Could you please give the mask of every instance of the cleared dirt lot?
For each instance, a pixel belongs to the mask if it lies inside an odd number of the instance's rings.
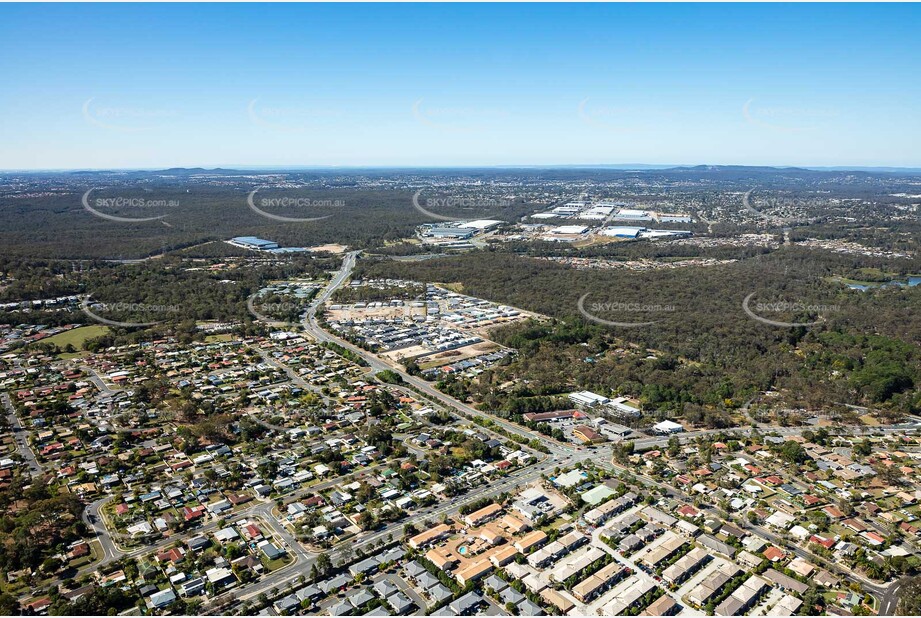
[[[329,320],[332,321],[362,320],[371,318],[378,319],[405,319],[410,320],[415,316],[426,316],[426,311],[424,307],[413,307],[406,305],[394,307],[387,306],[372,308],[364,308],[344,307],[341,309],[334,309],[328,310]]]
[[[456,362],[495,351],[500,349],[499,345],[489,341],[485,341],[460,348],[426,356],[419,359],[419,363],[420,369],[424,370],[428,368]]]

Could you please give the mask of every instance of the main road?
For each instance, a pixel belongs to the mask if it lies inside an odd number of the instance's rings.
[[[551,452],[551,457],[535,465],[513,472],[507,476],[475,489],[463,497],[424,508],[414,513],[415,520],[431,520],[457,512],[461,507],[486,497],[509,491],[532,482],[553,467],[574,465],[589,460],[611,468],[609,447],[582,449],[561,443],[515,424],[482,412],[439,391],[427,382],[381,360],[376,356],[324,330],[317,322],[316,314],[320,306],[330,298],[336,290],[348,280],[354,267],[358,252],[347,253],[342,267],[309,307],[304,317],[303,326],[317,341],[335,343],[364,359],[374,372],[389,370],[401,376],[404,381],[429,397],[465,416],[489,420],[508,432],[529,439],[539,439]],[[277,538],[281,539],[293,555],[292,563],[251,584],[213,599],[209,607],[227,609],[226,603],[250,600],[291,586],[308,573],[318,554],[305,549],[298,541],[273,515],[273,502],[260,502],[233,514],[234,518],[253,516],[265,521]],[[355,540],[340,544],[328,553],[335,562],[348,561],[358,550],[368,550],[382,542],[402,538],[402,522],[393,522],[376,531],[360,534]],[[174,542],[174,538],[135,551],[122,551],[109,537],[101,519],[100,510],[105,501],[97,501],[87,508],[87,522],[97,533],[104,552],[102,564],[127,556],[135,557]],[[881,610],[895,610],[897,583],[889,586],[873,584],[864,580],[866,588],[880,596]],[[635,440],[637,448],[649,448],[666,444],[668,438],[654,437]],[[682,442],[719,432],[707,430],[682,434],[680,438]],[[899,431],[918,426],[906,424],[872,428],[867,431]],[[672,492],[681,493],[676,489],[629,470],[645,483],[659,485]],[[780,434],[797,434],[813,427],[775,428]],[[195,529],[194,535],[216,527],[215,521]],[[318,484],[295,492],[288,497],[296,497],[304,492],[319,489]],[[748,427],[731,430],[746,435],[754,430]],[[342,480],[336,478],[321,484],[330,485]],[[857,428],[848,428],[851,432],[860,433]],[[98,568],[99,562],[87,568]]]
[[[430,398],[439,401],[442,405],[455,410],[463,416],[488,420],[508,432],[530,440],[535,439],[539,440],[551,451],[551,455],[559,459],[560,464],[576,455],[578,449],[551,439],[546,436],[495,416],[484,413],[438,390],[424,379],[408,374],[398,366],[386,363],[377,356],[327,331],[320,326],[317,319],[317,312],[323,303],[331,297],[335,290],[348,280],[355,265],[358,252],[350,252],[343,261],[343,265],[322,293],[318,295],[305,314],[302,326],[316,341],[334,343],[349,350],[363,359],[375,373],[388,370],[397,374],[407,383]]]
[[[349,277],[354,266],[357,253],[353,252],[347,256],[341,269],[305,315],[304,326],[308,333],[319,341],[336,343],[363,358],[374,371],[390,370],[401,376],[404,381],[430,397],[466,416],[487,419],[511,433],[530,439],[538,439],[551,450],[552,463],[544,463],[542,469],[552,466],[565,466],[591,459],[610,465],[606,460],[609,452],[606,447],[595,451],[577,449],[550,439],[543,435],[491,415],[486,414],[439,391],[425,380],[408,374],[397,366],[385,364],[379,357],[344,340],[322,329],[316,318],[317,310]],[[871,581],[840,565],[825,564],[832,570],[842,572],[862,582],[865,588],[877,595],[880,601],[881,615],[891,614],[895,609],[898,600],[897,593],[901,583],[879,584]],[[916,421],[884,426],[868,427],[859,426],[836,428],[826,428],[830,433],[861,434],[890,433],[918,429],[920,424]],[[703,430],[681,434],[679,439],[684,442],[700,437],[722,433],[733,433],[739,435],[749,435],[757,429],[746,427],[729,430]],[[787,435],[799,435],[808,430],[815,431],[815,426],[761,428],[757,430]],[[665,436],[635,439],[635,447],[641,449],[664,447],[668,440]],[[759,534],[778,544],[782,540],[760,526],[753,526]],[[643,475],[637,475],[646,482],[651,482],[686,498],[691,499],[675,488],[658,483]],[[801,557],[816,559],[811,553],[795,545],[792,550]],[[751,190],[744,195],[744,203],[747,208],[757,213],[749,202]],[[359,546],[383,535],[385,531],[364,540]],[[435,515],[453,510],[449,507],[442,507]],[[536,470],[532,473],[534,479],[540,472]],[[503,483],[514,482],[513,478]]]
[[[31,447],[28,443],[27,436],[21,421],[16,413],[8,392],[4,392],[0,397],[7,414],[8,421],[10,425],[15,444],[20,456],[27,465],[32,476],[40,476],[42,473],[42,469]]]

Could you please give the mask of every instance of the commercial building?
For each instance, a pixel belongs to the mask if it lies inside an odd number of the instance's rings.
[[[652,429],[657,433],[665,435],[683,432],[685,427],[668,419],[654,425]]]
[[[600,504],[612,497],[616,495],[616,492],[606,484],[599,484],[591,489],[582,493],[581,498],[587,505],[594,506]]]
[[[693,220],[690,215],[681,213],[664,213],[658,212],[656,218],[659,222],[672,223],[691,223]]]
[[[573,435],[584,443],[589,444],[593,444],[605,442],[606,438],[600,433],[586,425],[581,425],[573,428]]]
[[[484,231],[492,229],[504,223],[504,221],[496,220],[481,219],[479,220],[470,221],[463,224],[463,228],[471,228],[480,231]]]
[[[617,414],[632,417],[637,417],[641,415],[641,410],[638,401],[632,399],[627,397],[617,397],[609,402],[608,405]]]
[[[535,522],[551,515],[557,512],[557,507],[547,494],[538,488],[529,488],[521,493],[519,499],[512,504],[512,509],[524,516],[529,522]]]
[[[616,226],[604,228],[600,233],[605,236],[624,238],[630,238],[634,239],[639,237],[639,235],[647,229],[643,227],[633,227]]]
[[[568,397],[573,403],[577,405],[588,407],[607,404],[611,401],[609,398],[587,391],[572,392]]]
[[[438,238],[467,239],[473,236],[478,231],[472,228],[444,226],[437,226],[435,227],[425,227],[422,231],[422,235],[427,237]]]
[[[572,419],[575,418],[583,418],[586,416],[577,410],[563,410],[561,411],[557,411],[538,413],[527,413],[523,414],[523,420],[530,422],[554,422]]]
[[[683,238],[692,236],[692,232],[688,230],[669,230],[647,229],[641,233],[641,237],[645,239],[656,239]]]
[[[589,229],[587,226],[575,225],[566,225],[555,227],[549,230],[549,234],[560,235],[581,235],[587,233]]]
[[[626,426],[615,423],[609,423],[604,419],[596,419],[596,425],[599,431],[606,436],[615,440],[621,440],[630,435],[633,431],[632,429]]]
[[[621,208],[614,217],[615,220],[622,220],[641,221],[652,220],[652,217],[648,211],[635,209]]]
[[[232,245],[251,250],[258,250],[263,251],[280,248],[277,242],[266,240],[251,236],[242,236],[240,237],[235,237],[228,241]]]

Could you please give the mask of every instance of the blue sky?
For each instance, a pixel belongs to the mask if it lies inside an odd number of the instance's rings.
[[[467,4],[207,5],[184,4],[14,5],[0,5],[0,169],[111,168],[236,165],[365,166],[552,165],[646,163],[921,167],[921,7],[914,5]]]

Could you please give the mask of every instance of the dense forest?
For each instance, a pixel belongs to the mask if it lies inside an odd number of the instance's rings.
[[[526,398],[566,393],[577,387],[639,396],[650,408],[695,414],[737,409],[758,391],[783,390],[788,404],[811,408],[841,404],[868,404],[898,411],[917,411],[921,406],[921,347],[921,321],[914,318],[921,303],[921,287],[855,291],[827,278],[837,267],[860,264],[838,255],[823,256],[794,247],[717,267],[639,272],[625,271],[582,271],[545,261],[493,250],[411,263],[381,261],[363,264],[361,274],[461,284],[463,292],[553,316],[557,322],[511,326],[494,334],[499,342],[520,350],[514,362],[483,375],[476,383],[443,385],[459,394],[469,394],[491,408],[513,410]],[[742,309],[743,300],[753,292],[765,305],[789,303],[793,311],[769,315],[776,320],[820,323],[812,327],[778,328],[749,318]],[[637,328],[619,328],[597,324],[580,315],[577,301],[588,293],[590,301],[585,307],[602,306],[601,319],[632,322],[655,321],[653,325]],[[496,386],[512,380],[517,385],[506,391]],[[820,316],[812,307],[827,308]]]

